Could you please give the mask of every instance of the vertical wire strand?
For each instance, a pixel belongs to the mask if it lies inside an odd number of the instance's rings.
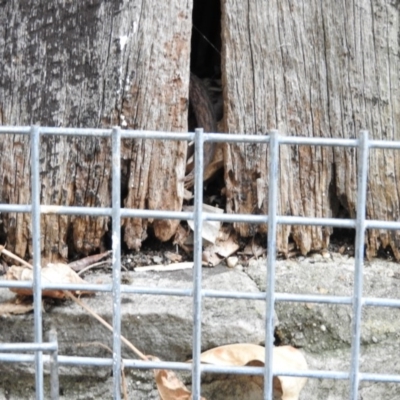
[[[264,400],[272,400],[273,392],[273,355],[274,333],[274,316],[275,294],[275,269],[276,247],[277,215],[278,182],[279,162],[279,136],[277,131],[271,131],[269,145],[269,177],[268,210],[268,239],[267,248],[268,252],[267,257],[266,312],[265,330],[266,334],[265,343],[265,364],[264,387]]]
[[[355,241],[355,259],[354,282],[353,300],[352,309],[352,340],[351,359],[350,382],[350,400],[357,400],[359,381],[359,360],[360,352],[361,330],[362,294],[363,286],[363,270],[364,256],[365,234],[365,225],[366,205],[369,149],[368,131],[361,131],[359,140],[358,155],[357,182],[358,180],[357,197],[356,236]]]
[[[194,206],[194,259],[193,282],[193,352],[192,356],[193,360],[192,381],[192,395],[194,400],[200,400],[201,386],[201,367],[200,363],[201,347],[201,318],[202,292],[202,228],[203,218],[202,214],[203,196],[203,152],[204,144],[203,129],[195,129],[195,183]]]
[[[120,182],[121,176],[120,160],[121,132],[118,126],[112,129],[112,266],[113,270],[112,274],[113,322],[113,399],[118,400],[121,398],[121,309],[120,311],[121,303],[121,218],[120,220],[121,208],[120,191],[121,186]]]
[[[39,162],[40,152],[40,132],[38,126],[32,126],[30,135],[31,143],[31,187],[32,209],[32,238],[33,260],[33,286],[34,308],[34,338],[36,343],[42,343],[42,299],[41,276],[41,252],[40,239],[41,235],[40,228],[40,166]],[[40,350],[35,353],[35,373],[36,399],[40,400],[44,398],[43,383],[43,354]]]

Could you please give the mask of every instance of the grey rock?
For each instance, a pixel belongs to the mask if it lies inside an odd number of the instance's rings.
[[[352,305],[277,302],[275,308],[280,320],[278,335],[283,343],[302,348],[308,362],[310,369],[349,372],[351,356],[351,329]],[[309,259],[276,261],[276,293],[286,293],[321,295],[348,296],[353,295],[354,259],[334,253],[331,259]],[[400,352],[400,312],[398,308],[363,306],[362,314],[360,370],[367,373],[392,374],[400,375],[400,364],[397,359]],[[365,263],[363,274],[363,297],[400,299],[400,264],[382,260],[374,260]],[[319,399],[336,400],[349,398],[349,384],[347,380],[309,379],[299,399]],[[360,384],[360,399],[366,400],[387,399],[399,399],[400,384],[363,381]],[[250,264],[247,272],[257,284],[260,290],[265,290],[265,260],[260,260]]]
[[[187,361],[192,355],[193,313],[193,301],[189,297],[123,294],[121,308],[122,334],[144,353],[154,355],[166,361]],[[242,342],[260,344],[264,342],[265,314],[265,302],[247,300],[204,298],[202,305],[202,351],[225,344]],[[96,342],[112,348],[112,334],[75,303],[68,301],[53,307],[43,314],[43,326],[44,338],[52,326],[57,330],[60,349],[58,354],[90,357],[110,357],[110,353]],[[113,389],[110,380],[110,369],[105,368],[71,367],[60,367],[61,383],[66,398],[80,398],[80,393],[86,392],[88,386],[95,385],[97,398],[111,398],[109,394],[100,393],[105,382],[108,382],[108,390]],[[257,285],[244,273],[221,266],[213,269],[203,269],[203,289],[226,291],[259,292]],[[192,288],[192,270],[182,270],[174,272],[135,272],[123,274],[124,282],[140,287],[187,289]],[[0,386],[6,390],[11,393],[11,397],[27,398],[21,388],[29,386],[34,371],[33,365],[19,364],[0,364]],[[11,316],[4,319],[0,325],[0,342],[33,342],[33,314]],[[151,372],[130,372],[131,386],[136,398],[151,399],[155,391]],[[112,294],[98,293],[94,296],[84,298],[84,302],[112,324]],[[86,277],[89,282],[111,283],[110,274],[97,274]],[[6,289],[0,289],[0,302],[14,295]],[[123,358],[136,358],[132,353],[123,346]]]
[[[276,309],[280,322],[275,332],[282,343],[301,347],[311,370],[321,370],[349,372],[351,361],[351,305],[338,305],[277,302]],[[142,351],[170,361],[183,361],[191,357],[192,342],[192,302],[189,298],[145,295],[124,295],[121,309],[123,334]],[[331,258],[320,258],[278,261],[276,265],[276,292],[291,293],[321,295],[351,296],[353,291],[354,259],[333,253]],[[205,298],[202,309],[202,350],[229,343],[241,342],[264,343],[264,318],[265,308],[262,301],[232,300]],[[363,306],[362,317],[360,370],[366,373],[400,375],[398,357],[400,350],[400,312],[398,308]],[[61,347],[60,354],[103,357],[110,357],[109,352],[98,346],[78,347],[78,343],[98,341],[111,347],[111,335],[75,304],[66,302],[52,308],[44,314],[44,333],[53,326],[57,329]],[[69,367],[63,366],[60,370],[60,381],[63,392],[61,399],[88,399],[111,398],[112,380],[110,368]],[[222,267],[203,270],[203,288],[227,291],[259,292],[265,290],[266,272],[266,260],[259,260],[250,264],[245,273]],[[364,267],[363,296],[400,299],[400,268],[398,264],[375,259]],[[220,377],[209,374],[204,377],[202,392],[209,400],[235,399],[262,399],[262,392],[254,382],[243,377]],[[34,399],[33,365],[2,363],[0,367],[0,398]],[[149,286],[163,288],[191,288],[191,271],[126,273],[123,280],[140,287]],[[299,396],[301,400],[317,399],[338,400],[349,398],[349,384],[348,380],[310,379]],[[5,317],[0,323],[0,341],[5,342],[31,341],[33,337],[33,315]],[[140,400],[159,399],[151,371],[125,369],[129,397]],[[360,381],[359,399],[367,400],[386,399],[399,399],[400,384]],[[112,298],[109,294],[98,293],[95,297],[84,300],[110,322]],[[108,273],[89,276],[88,281],[105,283],[112,282]],[[191,377],[189,373],[181,373],[181,377],[190,388]],[[1,289],[0,295],[2,299],[12,296],[10,292]],[[124,357],[134,358],[132,354],[124,349]]]

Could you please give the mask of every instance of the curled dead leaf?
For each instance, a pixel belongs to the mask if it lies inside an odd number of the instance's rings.
[[[55,264],[50,263],[41,269],[41,278],[43,283],[55,283],[64,284],[66,283],[77,284],[87,283],[81,278],[66,264],[59,263]],[[33,270],[27,267],[13,266],[10,267],[5,276],[6,280],[19,281],[33,281]],[[63,290],[43,290],[42,294],[44,297],[61,298],[65,298],[65,294]],[[10,290],[20,295],[32,296],[32,290],[24,288],[11,288]],[[74,292],[77,294],[88,294],[92,292]]]
[[[158,390],[161,400],[190,400],[193,398],[191,393],[173,371],[160,369],[158,370],[154,370],[154,374]],[[149,356],[148,355],[148,359],[155,361],[161,361],[157,357]],[[201,397],[202,400],[207,400],[203,397]]]
[[[265,365],[265,348],[254,344],[241,344],[235,344],[227,345],[208,350],[201,355],[201,361],[208,364],[228,366]],[[306,371],[308,368],[304,355],[298,350],[290,346],[273,347],[273,368],[277,370],[289,370]],[[283,376],[277,376],[273,383],[274,391],[280,395],[282,400],[299,400],[299,395],[308,378],[303,378]],[[262,386],[262,380],[256,378],[252,380]]]
[[[33,311],[33,306],[32,299],[28,300],[25,298],[16,297],[8,301],[0,303],[0,316],[5,317],[12,315],[24,314]]]

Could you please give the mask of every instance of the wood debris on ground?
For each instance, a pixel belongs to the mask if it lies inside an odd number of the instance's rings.
[[[203,221],[202,229],[202,233],[203,243],[215,243],[218,237],[220,230],[221,226],[221,222],[217,221]],[[211,213],[220,214],[224,213],[224,210],[220,208],[211,206],[212,205],[203,204],[202,209],[203,212]],[[194,231],[194,220],[186,220],[187,224],[188,224],[192,231]],[[182,209],[185,211],[189,211],[194,212],[194,206],[187,206]]]
[[[177,263],[166,265],[154,265],[137,267],[136,266],[135,271],[141,272],[156,271],[161,272],[174,271],[193,268],[194,263],[192,262],[183,262],[181,263]]]
[[[204,247],[202,257],[204,265],[214,267],[238,251],[239,247],[237,238],[237,234],[233,231],[231,227],[223,226],[219,221],[203,221],[202,232],[203,245]],[[174,243],[183,249],[186,253],[191,254],[193,253],[193,242],[194,220],[187,220],[187,224],[190,229],[185,229],[181,224],[179,227],[175,236]],[[210,213],[223,213],[222,208],[214,207],[209,205],[203,204],[203,211]],[[189,206],[184,208],[185,211],[193,211],[193,206]]]
[[[107,251],[102,253],[89,256],[86,257],[72,262],[68,264],[70,268],[77,272],[81,271],[83,269],[108,257],[112,254],[112,251]]]

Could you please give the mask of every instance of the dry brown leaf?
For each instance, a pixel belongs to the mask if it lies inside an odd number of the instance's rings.
[[[43,283],[67,283],[76,284],[87,283],[81,278],[66,264],[56,263],[58,264],[49,264],[41,269],[41,278]],[[13,266],[9,268],[5,277],[7,280],[22,281],[33,281],[33,269],[25,267]],[[42,294],[44,297],[61,298],[65,298],[65,294],[63,290],[43,290]],[[18,294],[30,296],[32,295],[32,290],[24,288],[11,288],[10,290]],[[92,292],[84,292],[80,291],[75,294],[88,294]]]
[[[201,357],[201,361],[209,364],[229,366],[235,366],[256,365],[261,362],[263,365],[265,362],[265,348],[254,344],[233,344],[215,348],[202,353]],[[284,370],[286,369],[304,371],[308,369],[306,361],[303,354],[298,350],[290,346],[273,347],[273,368],[279,370]],[[274,384],[274,389],[280,391],[282,400],[298,400],[300,392],[306,383],[307,378],[302,378],[282,376],[278,376],[279,384],[275,379]]]
[[[279,370],[290,369],[302,371],[306,371],[308,368],[304,355],[297,349],[289,346],[274,347],[274,360],[273,364],[275,368]],[[307,378],[300,378],[284,376],[278,376],[282,389],[282,400],[298,400],[301,391],[307,381]]]
[[[33,310],[33,306],[32,299],[26,300],[28,299],[22,299],[18,297],[16,297],[12,299],[3,303],[0,303],[0,316],[5,317],[12,315],[23,314],[31,312]]]
[[[173,371],[167,370],[154,370],[154,374],[158,390],[161,400],[192,400],[192,395],[191,393],[176,375]],[[161,361],[157,357],[149,356],[147,357],[153,361]],[[201,397],[202,400],[207,400],[203,397]]]

